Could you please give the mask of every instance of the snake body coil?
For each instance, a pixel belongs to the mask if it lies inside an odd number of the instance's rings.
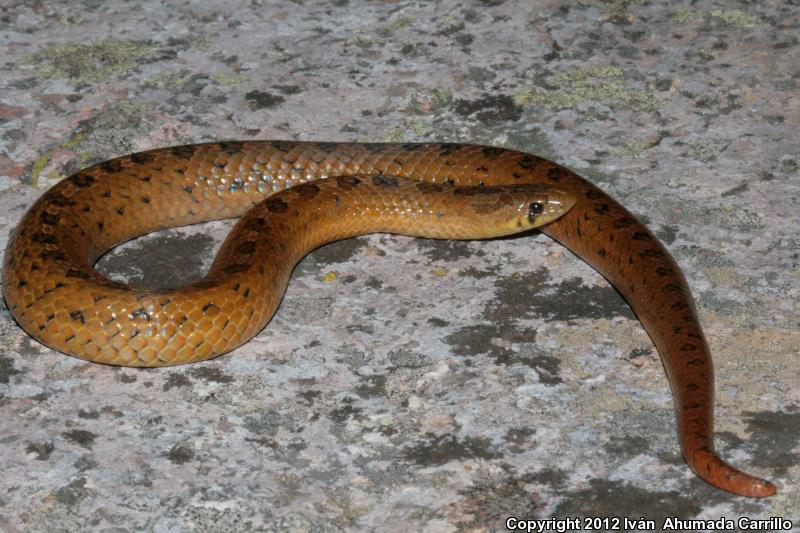
[[[763,497],[775,494],[775,485],[730,467],[715,454],[713,443],[713,365],[690,292],[680,269],[660,242],[627,210],[594,185],[569,170],[542,158],[506,149],[460,144],[383,144],[246,141],[180,146],[128,155],[83,170],[54,186],[33,205],[13,234],[4,258],[3,287],[7,304],[23,329],[44,343],[66,353],[98,362],[137,366],[157,366],[204,359],[232,349],[252,337],[266,324],[280,301],[292,267],[309,249],[331,240],[377,231],[458,238],[500,235],[545,223],[542,230],[581,257],[607,278],[629,302],[659,350],[673,392],[682,454],[697,475],[716,487],[745,496]],[[139,290],[104,279],[91,266],[99,255],[122,241],[163,228],[241,216],[241,220],[221,249],[207,277],[195,285],[169,291]],[[529,213],[503,218],[488,235],[476,227],[491,219],[478,216],[502,206],[530,205]],[[483,194],[506,199],[481,201],[465,211],[455,198]],[[436,219],[459,220],[460,230],[420,229],[421,221],[436,227]],[[397,208],[397,195],[387,201],[381,194],[397,187],[414,197]]]

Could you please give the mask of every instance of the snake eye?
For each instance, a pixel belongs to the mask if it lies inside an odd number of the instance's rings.
[[[529,220],[533,221],[537,215],[540,215],[544,210],[544,205],[539,202],[534,202],[529,205],[528,216]]]

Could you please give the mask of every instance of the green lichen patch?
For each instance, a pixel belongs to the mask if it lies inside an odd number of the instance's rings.
[[[191,72],[187,69],[181,69],[180,71],[168,70],[164,70],[159,72],[143,82],[143,86],[159,89],[159,90],[170,89],[183,85],[191,76]]]
[[[47,46],[35,53],[27,55],[22,59],[24,63],[35,65],[37,75],[42,78],[66,78],[74,82],[101,82],[138,66],[154,49],[153,45],[145,41],[123,41],[113,38],[108,38],[92,44],[72,43],[60,43]]]
[[[739,10],[715,10],[710,13],[713,20],[719,24],[739,28],[753,28],[758,26],[761,22],[759,18]]]
[[[698,16],[698,12],[694,10],[686,8],[680,8],[672,14],[672,18],[677,22],[681,24],[685,24],[690,22]]]
[[[566,72],[548,76],[545,80],[545,88],[538,87],[524,90],[514,96],[514,102],[518,105],[536,105],[558,110],[573,107],[584,102],[592,102],[605,103],[614,108],[652,111],[660,107],[660,102],[651,94],[647,92],[628,88],[624,71],[620,68],[612,65],[597,65],[589,67],[577,68]]]
[[[34,161],[31,168],[31,183],[35,188],[50,181],[56,181],[89,165],[116,155],[121,155],[134,151],[133,139],[150,129],[152,124],[145,116],[150,107],[125,101],[117,105],[100,111],[91,118],[81,121],[66,141],[52,146]],[[80,155],[77,159],[69,161],[66,165],[58,166],[52,164],[53,154],[65,150],[73,150]]]

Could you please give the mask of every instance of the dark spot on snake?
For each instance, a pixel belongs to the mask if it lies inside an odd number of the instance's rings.
[[[478,172],[482,172],[484,173],[488,172],[488,168],[482,165],[476,168],[477,173]]]
[[[194,154],[196,149],[195,145],[183,145],[169,148],[169,153],[176,157],[180,159],[190,159]]]
[[[267,222],[262,218],[254,218],[249,220],[243,224],[243,228],[249,231],[260,231]]]
[[[443,143],[439,145],[439,156],[445,157],[453,153],[457,152],[461,149],[462,145],[455,143]]]
[[[682,326],[673,326],[673,333],[676,334],[680,334],[682,331]]]
[[[382,187],[398,187],[399,183],[398,178],[393,176],[388,176],[381,174],[379,174],[372,177],[372,182],[375,186]]]
[[[95,295],[93,298],[94,302],[96,303],[103,300],[108,298],[107,296],[101,295]],[[111,321],[115,320],[113,319],[113,317]]]
[[[671,283],[667,283],[662,289],[662,292],[680,292],[681,288],[680,286]]]
[[[55,316],[55,314],[53,313],[46,315],[46,321],[51,321]]]
[[[339,147],[338,143],[326,142],[319,142],[314,144],[314,147],[323,152],[330,153],[336,151]]]
[[[486,146],[481,149],[483,156],[490,160],[496,159],[506,151],[502,148]]]
[[[419,150],[425,146],[424,144],[418,143],[405,143],[401,145],[401,148],[406,151],[415,151]]]
[[[32,263],[34,264],[31,264],[30,269],[32,271],[36,271],[40,270],[41,267],[36,263]],[[13,261],[11,262],[9,262],[9,266],[13,265]]]
[[[25,287],[28,283],[26,280],[22,279],[20,279],[17,286],[19,288]]]
[[[211,164],[215,167],[218,168],[223,169],[226,167],[226,163],[222,162],[215,161]]]
[[[277,140],[279,141],[270,141],[270,146],[279,151],[285,152],[289,152],[294,148],[295,144],[290,141],[283,141]]]
[[[144,164],[153,161],[154,157],[152,154],[148,153],[141,152],[139,153],[135,153],[130,155],[130,160],[137,164]]]
[[[603,248],[602,248],[596,253],[601,257],[605,257],[606,255],[606,250]]]
[[[642,257],[654,258],[663,256],[663,254],[660,250],[652,249],[648,249],[643,252],[636,254]]]
[[[57,225],[60,220],[60,215],[48,213],[49,212],[42,212],[40,218],[43,224],[48,225]]]
[[[83,312],[79,310],[80,311],[73,311],[69,313],[69,315],[72,320],[76,320],[81,322],[82,324],[86,324],[85,318]]]
[[[384,144],[380,143],[363,143],[363,148],[368,152],[373,153],[382,151],[384,147]]]
[[[241,254],[245,255],[250,254],[256,249],[256,243],[253,241],[247,241],[240,244],[235,248],[234,253]]]
[[[352,176],[338,176],[335,178],[338,187],[344,190],[351,190],[359,186],[362,181],[356,177]]]
[[[105,191],[102,193],[102,197],[106,198],[110,198],[111,196],[111,192],[109,191]]]
[[[632,236],[631,238],[638,241],[651,240],[652,238],[650,235],[644,232],[635,232]]]
[[[140,181],[146,182],[150,182],[152,178],[148,174],[148,176],[139,177]]]
[[[249,264],[238,263],[234,264],[225,267],[224,272],[229,275],[232,274],[247,271],[249,268]]]
[[[45,251],[38,256],[43,260],[51,260],[62,261],[66,259],[66,257],[64,253],[60,251]]]
[[[69,343],[70,342],[73,340],[74,340],[75,336],[74,334],[71,335],[65,338],[65,342]]]
[[[592,207],[594,207],[594,211],[599,214],[603,214],[607,212],[610,208],[609,204],[605,203],[600,203],[602,204],[596,204]]]
[[[685,352],[688,351],[692,351],[696,349],[698,347],[695,345],[690,343],[686,343],[681,346],[680,350]]]
[[[124,215],[125,211],[125,207],[123,206],[121,206],[116,208],[116,211],[118,215]]]
[[[619,229],[626,228],[632,226],[636,224],[636,219],[629,217],[622,217],[614,221],[614,229]]]
[[[94,183],[95,179],[91,176],[87,174],[83,174],[79,173],[74,176],[72,182],[77,186],[81,188],[87,187]]]
[[[520,179],[522,177],[519,173],[515,172],[512,172],[512,177],[515,179]]]
[[[464,186],[458,187],[453,190],[453,195],[458,196],[473,196],[480,195],[495,194],[503,192],[503,189],[496,187],[487,187],[482,182],[476,186]]]
[[[150,199],[150,198],[146,196],[142,196],[141,199],[142,202],[145,203],[149,204],[151,200]]]
[[[454,165],[454,163],[448,159],[447,159],[443,161],[444,165],[449,167],[453,167]]]
[[[66,277],[73,278],[89,279],[91,277],[89,273],[83,270],[75,269],[71,268],[66,271]]]
[[[320,189],[316,184],[310,183],[305,183],[292,187],[290,190],[294,192],[301,198],[305,199],[309,199],[315,197],[319,193]]]
[[[90,206],[88,205],[87,205],[83,207],[82,212],[90,212],[91,210]]]
[[[563,169],[559,167],[553,167],[548,169],[547,174],[548,179],[552,181],[560,181],[562,177],[564,177],[565,173]]]
[[[102,231],[104,228],[104,223],[102,222],[98,222],[97,226],[98,228],[98,230]]]
[[[540,158],[526,154],[517,161],[518,166],[524,169],[529,170],[533,169],[540,165],[544,161]]]
[[[218,312],[219,311],[219,307],[216,304],[209,302],[202,307],[202,311],[205,313],[211,309],[212,308],[216,308]]]
[[[250,289],[249,287],[244,291],[243,296],[246,298],[248,298],[250,293]]]
[[[440,192],[444,190],[444,185],[440,184],[428,182],[419,182],[415,184],[419,191],[424,194],[429,193],[436,193]]]
[[[219,280],[211,279],[203,279],[193,284],[193,287],[204,289],[217,288],[220,284]],[[170,289],[166,289],[165,293]]]
[[[664,277],[664,276],[668,276],[674,273],[674,270],[671,268],[662,266],[662,267],[655,268],[658,275]]]
[[[273,197],[268,199],[264,201],[265,208],[270,212],[275,213],[282,213],[288,210],[288,204],[282,199]]]
[[[58,243],[58,238],[54,235],[42,233],[37,233],[31,237],[34,242],[42,243],[47,244],[54,244]]]
[[[133,320],[140,317],[145,317],[148,322],[152,320],[150,315],[145,308],[138,308],[130,313],[130,319]]]
[[[107,161],[100,164],[100,168],[104,171],[110,173],[114,173],[119,172],[122,168],[121,161],[117,159]]]
[[[694,333],[686,333],[687,337],[698,339],[702,339],[702,336],[698,334]]]
[[[48,203],[62,208],[69,204],[69,200],[61,194],[58,194],[48,199]]]
[[[193,188],[192,187],[187,185],[188,186],[184,186],[183,189],[184,191],[191,194],[193,192]]]
[[[229,155],[236,155],[242,152],[242,143],[236,142],[219,142],[217,144],[220,150],[221,151]]]
[[[706,364],[704,360],[699,358],[698,358],[687,361],[686,365],[700,366],[704,366]]]
[[[604,197],[603,193],[597,190],[593,189],[589,189],[585,194],[586,198],[590,200],[594,200],[599,199]]]

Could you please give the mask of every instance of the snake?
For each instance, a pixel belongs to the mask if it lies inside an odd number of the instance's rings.
[[[130,366],[161,366],[205,360],[232,350],[261,331],[277,309],[294,266],[309,250],[329,242],[375,231],[436,238],[482,238],[515,233],[535,227],[573,252],[604,276],[630,304],[658,351],[671,388],[682,457],[697,476],[715,487],[741,496],[764,497],[776,494],[775,484],[732,467],[714,451],[714,372],[712,358],[687,281],[675,260],[652,232],[610,195],[568,168],[538,156],[506,148],[457,143],[339,143],[278,140],[213,142],[161,148],[126,155],[91,166],[63,179],[38,198],[13,231],[3,258],[2,285],[6,304],[22,329],[45,345],[69,355],[100,363]],[[166,228],[235,217],[240,218],[222,245],[207,275],[195,284],[171,289],[138,288],[107,279],[92,267],[102,254],[125,240]]]

